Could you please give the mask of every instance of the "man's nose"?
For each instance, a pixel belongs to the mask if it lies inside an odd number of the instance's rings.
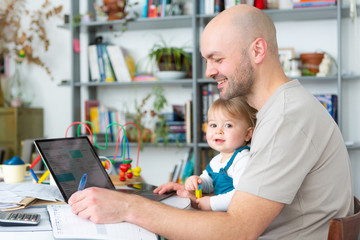
[[[214,66],[209,60],[206,64],[206,67],[205,76],[209,78],[214,78],[212,77],[216,76],[217,72],[217,70]]]

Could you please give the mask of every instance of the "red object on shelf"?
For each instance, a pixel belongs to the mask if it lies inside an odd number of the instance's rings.
[[[267,0],[254,0],[254,7],[255,7],[259,9],[266,9],[267,7]]]

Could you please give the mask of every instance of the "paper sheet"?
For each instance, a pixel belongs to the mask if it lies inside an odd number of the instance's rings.
[[[48,205],[47,208],[49,213],[50,219],[52,225],[54,237],[57,238],[94,239],[111,239],[134,240],[138,239],[147,240],[156,240],[157,238],[156,234],[152,233],[147,230],[133,224],[129,223],[105,224],[95,224],[88,220],[80,218],[72,213],[70,205]]]
[[[5,209],[14,207],[19,206],[18,204],[27,197],[31,197],[48,201],[54,201],[58,200],[63,202],[64,200],[60,192],[56,186],[47,185],[43,184],[35,184],[30,182],[28,183],[9,184],[1,183],[0,186],[0,209]]]

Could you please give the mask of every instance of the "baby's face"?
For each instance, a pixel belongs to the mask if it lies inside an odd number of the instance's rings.
[[[246,144],[246,142],[250,140],[249,131],[250,127],[246,120],[242,117],[236,118],[232,117],[224,111],[220,109],[208,114],[208,123],[206,136],[209,146],[215,150],[224,153],[231,153],[240,147]]]

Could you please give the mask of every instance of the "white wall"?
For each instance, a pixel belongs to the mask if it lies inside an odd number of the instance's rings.
[[[33,104],[34,107],[44,107],[45,137],[60,137],[64,136],[66,128],[71,122],[71,97],[69,88],[56,86],[61,80],[70,78],[70,36],[69,31],[55,27],[63,22],[59,20],[50,20],[47,30],[51,40],[50,51],[41,56],[49,65],[55,77],[54,81],[50,80],[43,70],[35,66],[30,66],[27,76],[36,94]],[[278,35],[279,47],[294,47],[296,56],[303,52],[312,52],[318,50],[325,50],[335,57],[337,56],[336,20],[323,20],[320,21],[282,22],[276,24]],[[126,32],[119,38],[114,38],[109,33],[107,39],[128,49],[133,57],[138,61],[143,61],[148,50],[154,41],[158,40],[157,34],[162,34],[166,40],[176,45],[191,45],[192,41],[191,29],[169,29],[167,30],[145,31],[132,31]],[[187,149],[167,148],[157,148],[151,147],[145,149],[140,155],[140,165],[143,169],[143,176],[149,183],[158,184],[166,182],[174,164],[184,156]],[[360,80],[345,80],[343,86],[343,116],[343,133],[345,141],[351,141],[360,142],[360,128],[359,124],[360,118],[359,96]],[[143,95],[150,91],[150,87],[144,87],[125,89],[104,87],[99,89],[98,95],[102,102],[108,105],[120,108],[127,104],[131,110],[134,97],[141,99]],[[354,25],[347,19],[344,23],[344,47],[345,53],[343,57],[345,71],[360,73],[359,62],[359,37],[354,34]],[[191,90],[178,87],[165,88],[166,96],[170,104],[181,104],[191,96]],[[360,150],[349,150],[353,171],[354,187],[356,195],[360,197]],[[304,84],[311,92],[318,93],[337,92],[332,84],[313,84]],[[69,1],[56,0],[54,5],[63,4],[65,13],[69,13]],[[87,79],[86,59],[84,58],[82,64],[83,81]],[[28,8],[37,8],[41,4],[32,0]],[[82,51],[86,51],[86,42],[82,42]],[[134,159],[137,154],[133,153]],[[356,30],[359,32],[359,26]]]

